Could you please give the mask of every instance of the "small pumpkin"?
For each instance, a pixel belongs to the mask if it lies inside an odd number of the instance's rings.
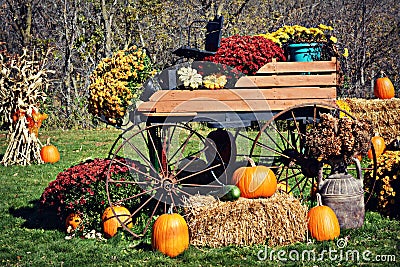
[[[114,207],[109,207],[104,211],[101,220],[102,218],[102,226],[104,235],[108,238],[114,237],[118,230],[118,228],[122,227],[120,221],[124,223],[126,227],[131,228],[133,227],[132,218],[131,219],[131,214],[128,209],[122,206],[112,206]]]
[[[56,146],[50,144],[50,138],[48,138],[47,141],[46,145],[41,148],[40,153],[42,160],[46,163],[55,163],[59,161],[60,159],[60,154]]]
[[[378,157],[385,151],[386,147],[384,138],[377,134],[371,138],[371,142],[373,147],[374,148],[376,157]],[[373,158],[373,154],[372,149],[369,149],[368,154],[368,158],[371,159]]]
[[[65,225],[67,233],[70,233],[79,227],[80,228],[82,223],[82,219],[80,215],[76,213],[70,213],[67,217],[65,221]]]
[[[188,226],[184,218],[180,215],[176,213],[167,213],[162,215],[158,217],[153,226],[152,231],[152,239],[151,241],[153,249],[159,251],[165,255],[171,257],[175,257],[185,251],[189,246],[189,233]]]
[[[236,185],[240,190],[241,196],[245,198],[249,198],[270,197],[276,192],[277,188],[277,180],[275,175],[271,169],[265,166],[256,166],[254,162],[251,158],[247,158],[251,166],[249,167],[241,167],[236,170],[233,174],[232,179],[232,183]]]
[[[316,207],[311,208],[308,212],[307,216],[308,222],[308,229],[312,237],[319,241],[333,240],[335,238],[339,237],[340,233],[340,227],[338,219],[335,213],[330,207],[322,205],[321,196],[319,193],[316,193],[318,203]]]
[[[390,79],[385,75],[383,71],[381,71],[381,73],[380,77],[375,80],[374,89],[374,94],[377,98],[382,99],[390,99],[394,97],[395,93],[394,87]]]

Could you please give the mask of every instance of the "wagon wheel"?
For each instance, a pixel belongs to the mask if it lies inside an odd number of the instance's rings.
[[[306,134],[313,129],[319,120],[322,113],[329,113],[337,117],[344,115],[356,120],[351,114],[334,106],[323,104],[304,104],[291,107],[276,114],[261,129],[256,138],[250,151],[250,156],[259,164],[267,165],[275,172],[278,182],[282,184],[283,189],[301,199],[313,201],[313,194],[317,187],[318,171],[322,166],[318,159],[308,155],[304,147],[304,138]],[[348,166],[347,171],[356,178],[358,177],[357,173],[360,171],[363,176],[367,172],[372,173],[373,180],[375,180],[377,168],[375,151],[372,145],[373,159],[363,158],[361,168],[355,163]],[[330,172],[330,167],[323,168],[325,178]],[[370,189],[366,194],[366,201],[368,201],[373,191]]]
[[[226,182],[225,168],[215,147],[200,134],[188,127],[183,125],[163,123],[149,125],[133,133],[126,132],[126,135],[121,137],[124,141],[113,151],[107,175],[106,186],[107,197],[110,206],[121,225],[136,238],[144,236],[157,215],[167,212],[170,206],[180,209],[188,198],[196,194],[210,194],[220,192]],[[128,208],[132,214],[128,217],[124,217],[124,221],[116,216],[113,207],[122,205]],[[122,179],[112,174],[114,168],[129,168],[130,177]],[[128,223],[132,219],[135,226],[131,229],[127,227]]]

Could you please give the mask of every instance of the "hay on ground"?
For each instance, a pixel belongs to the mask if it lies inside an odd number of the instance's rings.
[[[385,139],[386,143],[387,144],[394,140],[398,136],[400,136],[400,118],[399,114],[400,110],[400,99],[396,98],[388,99],[384,100],[380,99],[366,99],[352,98],[342,99],[348,104],[351,114],[358,119],[365,119],[370,120],[376,132]]]
[[[269,246],[287,245],[292,243],[304,241],[307,230],[307,207],[301,204],[299,200],[290,195],[283,193],[276,193],[269,198],[252,199],[240,198],[236,201],[232,202],[223,202],[213,198],[212,196],[195,196],[188,200],[188,205],[185,209],[186,219],[188,223],[190,234],[190,241],[192,245],[199,246],[218,247],[231,245],[246,246],[257,244],[264,244],[268,243]]]

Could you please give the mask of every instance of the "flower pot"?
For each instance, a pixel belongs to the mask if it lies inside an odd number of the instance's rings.
[[[288,44],[287,49],[289,60],[289,61],[294,62],[310,62],[320,60],[321,56],[321,44],[317,43],[297,43],[293,44]]]

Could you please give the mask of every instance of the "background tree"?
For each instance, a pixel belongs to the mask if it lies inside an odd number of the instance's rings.
[[[49,90],[46,105],[49,114],[48,125],[64,127],[91,127],[91,117],[87,111],[88,88],[90,83],[90,74],[101,59],[133,44],[147,48],[154,63],[161,69],[171,65],[175,58],[171,52],[186,42],[188,27],[192,21],[212,18],[218,7],[224,6],[221,11],[225,18],[223,33],[224,38],[235,34],[250,35],[274,31],[285,24],[290,25],[298,24],[313,28],[320,23],[333,26],[335,35],[343,48],[349,48],[349,57],[341,60],[346,82],[339,92],[339,96],[364,97],[373,97],[371,86],[376,74],[382,69],[393,81],[395,88],[399,88],[400,80],[399,74],[400,62],[399,54],[400,44],[399,30],[400,22],[399,10],[400,2],[392,0],[337,0],[327,1],[305,0],[190,0],[181,1],[169,0],[6,0],[0,0],[0,40],[5,42],[9,52],[22,53],[23,47],[41,47],[44,52],[48,46],[53,47],[53,58],[47,63],[49,68],[55,70]]]

